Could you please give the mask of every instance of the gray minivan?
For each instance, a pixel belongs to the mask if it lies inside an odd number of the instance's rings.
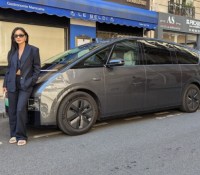
[[[200,75],[199,56],[198,52],[190,48],[184,46],[155,39],[143,38],[138,38],[121,38],[104,41],[90,43],[70,50],[51,58],[44,62],[39,79],[34,89],[28,105],[29,123],[36,125],[56,125],[65,133],[71,135],[83,134],[89,130],[97,120],[139,113],[175,108],[179,108],[183,111],[188,112],[194,112],[198,109],[200,101]]]

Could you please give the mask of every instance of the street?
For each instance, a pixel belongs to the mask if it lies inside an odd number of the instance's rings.
[[[76,0],[49,0],[0,0],[0,143],[0,175],[200,175],[200,0]],[[125,117],[99,121],[110,115],[125,115]],[[152,113],[129,116],[125,114],[147,111]],[[44,126],[39,127],[29,126],[25,127],[26,122]],[[161,109],[170,109],[157,112],[152,112]],[[181,110],[171,109],[178,106]]]
[[[8,122],[8,118],[0,118],[0,125],[1,129],[0,138],[0,174],[3,175],[48,175],[52,174],[61,175],[139,175],[195,175],[200,174],[200,118],[199,120],[200,111],[193,113],[183,113],[177,110],[171,110],[162,112],[106,121],[98,122],[89,133],[77,136],[69,136],[65,135],[56,129],[42,128],[34,128],[28,127],[28,133],[29,137],[28,144],[20,147],[15,144],[13,145],[8,143],[9,135]]]

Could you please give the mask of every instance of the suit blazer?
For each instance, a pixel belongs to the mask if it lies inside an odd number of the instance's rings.
[[[36,47],[26,44],[20,60],[21,60],[21,63],[20,68],[21,72],[20,83],[22,90],[27,91],[32,91],[32,88],[35,84],[39,76],[41,64],[40,61],[39,49]],[[4,81],[3,87],[6,87],[9,92],[15,92],[16,90],[16,78],[17,64],[18,54],[18,50],[17,50],[13,53],[12,53],[8,59],[8,68],[5,76]]]

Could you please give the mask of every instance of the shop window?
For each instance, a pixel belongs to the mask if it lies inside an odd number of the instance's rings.
[[[161,42],[157,41],[141,41],[141,43],[143,46],[144,53],[145,57],[146,64],[148,65],[165,64],[172,64],[172,60],[169,45],[168,47],[168,43]]]
[[[186,45],[192,48],[196,48],[197,44],[197,35],[188,34],[187,36]]]
[[[164,40],[173,42],[181,44],[185,44],[186,40],[186,35],[182,33],[168,32],[163,32],[163,38]]]
[[[6,66],[7,64],[7,54],[10,49],[11,44],[10,37],[13,29],[18,26],[22,27],[28,32],[29,36],[29,44],[34,45],[39,48],[40,52],[41,62],[42,62],[51,57],[65,50],[65,39],[64,28],[59,28],[42,26],[25,24],[18,23],[4,22],[0,22],[0,46],[1,44],[0,51],[0,65],[2,66]]]
[[[102,23],[97,22],[96,24],[97,32],[97,38],[107,39],[110,38],[122,37],[127,36],[125,37],[134,36],[143,36],[143,28],[139,28],[130,26],[110,24]]]
[[[182,33],[172,32],[164,31],[163,34],[163,38],[164,40],[174,42],[179,44],[186,45],[192,48],[196,48],[197,44],[197,35],[191,34]]]

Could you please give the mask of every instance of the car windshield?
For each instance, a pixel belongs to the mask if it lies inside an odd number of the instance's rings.
[[[101,43],[90,43],[79,47],[77,47],[75,48],[64,52],[52,57],[49,59],[45,60],[42,64],[43,68],[44,67],[48,66],[47,67],[51,65],[56,65],[60,64],[64,65],[68,65],[74,62],[84,55],[88,53],[94,49],[95,49],[101,45]]]

